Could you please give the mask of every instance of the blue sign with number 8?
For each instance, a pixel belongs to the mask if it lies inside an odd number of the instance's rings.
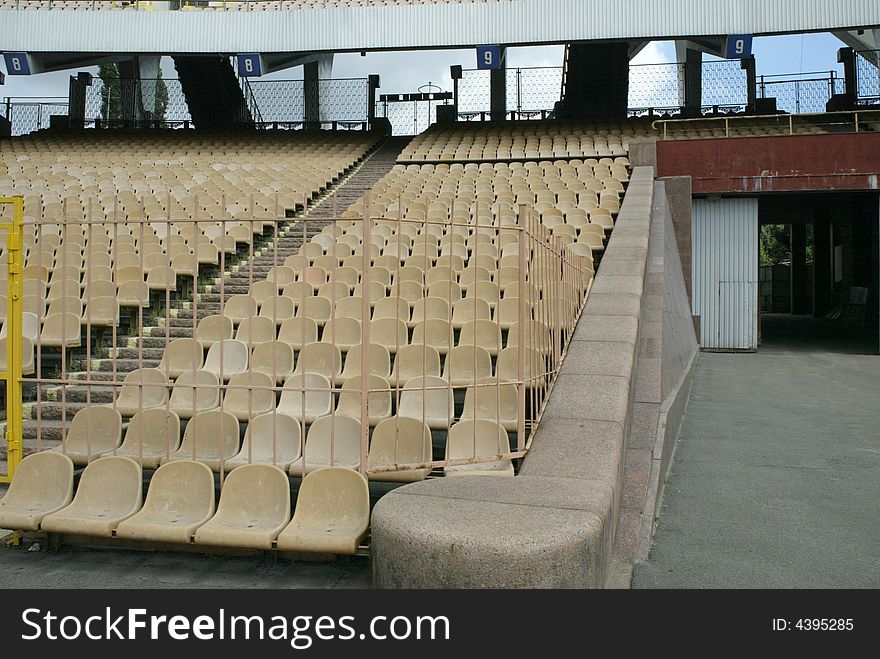
[[[241,77],[259,77],[263,75],[263,68],[262,57],[258,54],[238,54],[238,75]]]
[[[21,52],[10,52],[4,54],[4,57],[7,71],[9,75],[31,75],[28,57],[27,53]]]

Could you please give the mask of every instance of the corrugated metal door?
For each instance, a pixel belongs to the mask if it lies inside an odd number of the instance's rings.
[[[693,204],[692,227],[693,261],[693,314],[701,318],[701,347],[712,350],[757,350],[758,294],[758,200],[753,198],[724,198],[719,200],[695,199]]]

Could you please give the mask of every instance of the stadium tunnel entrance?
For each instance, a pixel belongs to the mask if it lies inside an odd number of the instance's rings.
[[[758,320],[759,349],[821,350],[857,354],[877,354],[880,331],[878,292],[880,281],[878,230],[880,226],[880,195],[872,192],[837,192],[820,194],[798,193],[768,195],[760,198],[758,206],[759,235]]]

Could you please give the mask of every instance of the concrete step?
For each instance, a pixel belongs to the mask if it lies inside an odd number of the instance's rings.
[[[119,359],[115,361],[117,373],[128,373],[139,368],[157,368],[160,362],[160,359],[145,359],[141,360],[133,359]],[[114,361],[109,359],[102,359],[95,362],[92,369],[94,371],[104,371],[109,372],[113,370]]]
[[[60,436],[60,425],[58,428],[57,437],[53,438],[41,432],[41,440],[38,447],[35,434],[31,437],[23,438],[22,447],[23,458],[37,452],[51,449],[61,445]],[[6,442],[0,442],[0,461],[6,462],[8,456]],[[0,473],[6,473],[6,468],[3,467]]]
[[[161,347],[139,349],[136,347],[130,347],[118,348],[114,350],[109,350],[105,358],[111,359],[115,356],[116,359],[135,360],[141,359],[148,360],[161,360],[164,354],[164,341]]]

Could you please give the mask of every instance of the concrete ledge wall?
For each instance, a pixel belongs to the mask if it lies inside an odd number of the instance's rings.
[[[544,416],[518,477],[510,479],[468,477],[430,480],[396,489],[377,502],[372,519],[373,585],[388,588],[585,588],[605,585],[622,489],[625,450],[634,395],[636,358],[639,350],[654,189],[653,168],[636,167],[583,316],[575,332]]]
[[[676,182],[658,181],[655,185],[654,206],[652,219],[650,260],[647,280],[648,306],[643,319],[643,342],[638,361],[639,376],[647,365],[656,363],[660,367],[652,401],[637,403],[639,414],[651,419],[651,450],[650,471],[641,509],[642,521],[635,558],[643,560],[647,558],[653,532],[654,519],[662,498],[663,483],[670,463],[690,392],[691,368],[698,354],[698,347],[691,316],[690,305],[670,203],[668,188]],[[659,345],[645,345],[647,337],[655,335],[659,330]],[[638,434],[648,434],[648,428],[638,428]],[[660,359],[648,359],[654,355]]]

